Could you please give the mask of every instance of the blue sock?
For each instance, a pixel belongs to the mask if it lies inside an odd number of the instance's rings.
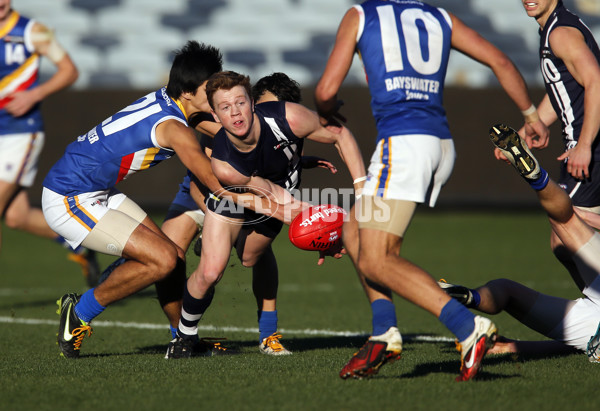
[[[268,337],[277,331],[278,321],[277,310],[273,311],[257,311],[258,316],[259,336],[259,342],[262,342],[264,338]]]
[[[541,171],[540,175],[537,180],[531,181],[532,180],[527,180],[532,188],[538,191],[539,191],[546,187],[549,181],[549,177],[547,172],[545,169],[541,168],[540,167]]]
[[[177,337],[177,327],[173,327],[172,325],[169,325],[172,338],[173,339]]]
[[[474,316],[471,312],[455,299],[451,299],[443,308],[439,317],[439,320],[455,335],[459,341],[464,341],[474,330]]]
[[[95,287],[87,291],[83,294],[78,302],[75,307],[75,312],[79,317],[79,318],[87,323],[91,321],[97,316],[104,311],[105,307],[99,304],[94,295]]]
[[[473,308],[477,308],[479,305],[481,301],[481,297],[479,293],[475,290],[473,289],[469,290],[471,291],[473,297],[473,301],[472,304]]]
[[[394,303],[385,299],[379,299],[371,302],[372,314],[372,325],[373,331],[372,335],[380,335],[386,332],[391,327],[397,326],[397,321]]]

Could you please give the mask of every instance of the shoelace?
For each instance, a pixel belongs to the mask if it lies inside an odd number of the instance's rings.
[[[75,337],[78,337],[75,339],[74,346],[74,350],[79,350],[82,343],[83,338],[87,336],[91,336],[93,332],[91,326],[87,325],[83,325],[79,327],[74,329],[71,334]]]
[[[284,348],[279,341],[279,338],[283,338],[281,334],[279,334],[275,333],[265,339],[264,345],[269,347],[275,351],[280,351],[284,350]]]
[[[200,339],[201,342],[210,346],[212,347],[209,349],[215,349],[221,351],[226,351],[229,349],[223,346],[222,346],[220,342],[217,341],[223,341],[227,339],[223,337],[205,337]]]

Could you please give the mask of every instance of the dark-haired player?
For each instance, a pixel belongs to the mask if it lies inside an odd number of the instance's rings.
[[[177,324],[185,272],[183,261],[183,251],[167,238],[140,207],[115,188],[116,184],[133,174],[147,169],[176,154],[194,175],[212,190],[218,190],[220,185],[212,173],[208,157],[203,153],[194,132],[187,126],[187,118],[196,112],[209,110],[205,92],[206,82],[210,75],[222,69],[222,56],[217,48],[191,41],[176,53],[170,72],[168,85],[139,99],[102,122],[67,147],[65,153],[51,169],[43,182],[42,208],[47,222],[53,230],[64,237],[72,247],[84,246],[103,253],[124,257],[128,260],[117,267],[104,282],[80,296],[72,293],[65,294],[59,301],[60,322],[58,340],[62,355],[71,358],[78,358],[83,337],[91,333],[90,322],[110,304],[126,297],[156,282],[159,301],[172,325]]]

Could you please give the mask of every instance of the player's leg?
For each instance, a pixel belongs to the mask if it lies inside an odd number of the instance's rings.
[[[45,136],[43,132],[38,132],[34,133],[3,134],[0,139],[0,218],[8,218],[7,214],[11,209],[10,220],[6,222],[10,226],[14,226],[19,225],[18,216],[18,209],[12,209],[11,204],[20,191],[32,186],[37,172],[38,159],[42,150],[44,144]],[[41,232],[52,236],[52,234],[45,231]],[[0,247],[1,245],[1,234],[0,236]]]
[[[155,284],[160,305],[169,304],[173,306],[169,311],[173,311],[176,315],[175,318],[171,318],[170,327],[172,338],[175,338],[180,315],[186,278],[186,272],[185,253],[198,232],[198,221],[191,212],[186,212],[173,216],[167,213],[161,229],[167,237],[183,250],[184,254],[183,259],[178,263],[182,266],[179,270],[175,270],[173,274]],[[205,214],[201,213],[201,224],[203,222]]]
[[[210,305],[214,294],[215,286],[221,278],[227,265],[234,242],[239,232],[243,219],[228,219],[209,210],[204,219],[202,251],[199,266],[188,279],[184,291],[181,313],[177,331],[177,336],[169,345],[165,358],[171,359],[192,357],[199,343],[197,326],[204,313]]]
[[[138,206],[121,193],[115,192],[107,192],[83,194],[76,197],[65,197],[44,188],[42,202],[45,216],[50,226],[76,248],[80,243],[89,248],[109,254],[126,257],[127,261],[115,269],[110,277],[97,287],[89,290],[80,297],[75,294],[66,294],[59,301],[61,321],[59,329],[59,345],[64,356],[74,358],[78,357],[84,330],[91,331],[89,323],[110,304],[136,292],[165,277],[175,268],[181,251],[157,227]],[[177,315],[166,310],[168,316]],[[75,330],[80,331],[76,336]]]
[[[281,229],[281,224],[277,221],[268,220],[255,226],[250,226],[242,231],[238,237],[236,247],[240,259],[245,267],[252,267],[252,286],[257,305],[257,312],[259,332],[259,348],[262,353],[276,356],[292,354],[280,341],[282,337],[278,330],[278,313],[276,307],[276,302],[278,287],[278,271],[277,262],[271,246],[272,242]]]
[[[68,259],[79,264],[89,284],[95,282],[99,276],[99,269],[95,252],[82,248],[73,252],[66,242],[49,227],[45,220],[41,209],[31,207],[26,190],[32,186],[37,172],[37,164],[44,140],[44,133],[35,133],[4,136],[0,140],[0,217],[4,218],[7,227],[22,230],[43,237],[52,239],[71,251],[68,255]],[[0,250],[1,248],[1,230],[0,232]]]
[[[53,239],[57,237],[56,233],[50,229],[44,218],[41,209],[31,207],[28,198],[27,192],[23,187],[19,187],[16,192],[5,211],[4,216],[7,227],[20,230],[25,231],[38,236]]]
[[[504,125],[496,125],[489,131],[492,141],[507,157],[524,178],[536,192],[541,205],[547,213],[554,233],[570,255],[569,271],[582,291],[597,279],[600,268],[595,263],[593,254],[597,248],[594,244],[595,231],[588,225],[574,212],[571,200],[567,193],[548,177],[547,172],[539,166],[537,160],[529,150],[524,142],[513,129]],[[555,245],[559,243],[555,241]]]
[[[4,219],[5,213],[6,210],[20,187],[17,184],[11,183],[0,179],[0,218]],[[0,225],[0,249],[1,251],[2,239],[2,225]]]
[[[409,261],[388,251],[397,248],[397,242],[403,241],[398,236],[372,229],[360,228],[360,244],[369,244],[369,247],[361,247],[359,258],[359,266],[367,278],[385,286],[409,301],[435,315],[457,338],[461,345],[461,372],[457,380],[462,381],[473,378],[479,368],[481,360],[487,351],[493,344],[496,334],[496,329],[493,323],[486,318],[475,316],[459,303],[451,298],[441,290],[434,279],[422,269]]]
[[[367,376],[377,373],[382,365],[393,362],[401,357],[402,347],[402,338],[397,326],[396,311],[392,299],[391,290],[366,279],[363,273],[359,270],[358,265],[359,240],[358,233],[357,209],[355,204],[350,211],[348,219],[344,224],[342,233],[344,247],[354,265],[362,287],[370,304],[372,315],[372,334],[360,350],[346,363],[340,372],[340,378],[359,377]]]

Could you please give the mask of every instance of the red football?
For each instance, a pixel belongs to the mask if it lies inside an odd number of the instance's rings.
[[[324,204],[322,205],[312,206],[295,217],[289,228],[289,238],[293,245],[303,250],[313,251],[314,250],[326,250],[341,240],[342,228],[346,211],[341,207],[334,205]]]

